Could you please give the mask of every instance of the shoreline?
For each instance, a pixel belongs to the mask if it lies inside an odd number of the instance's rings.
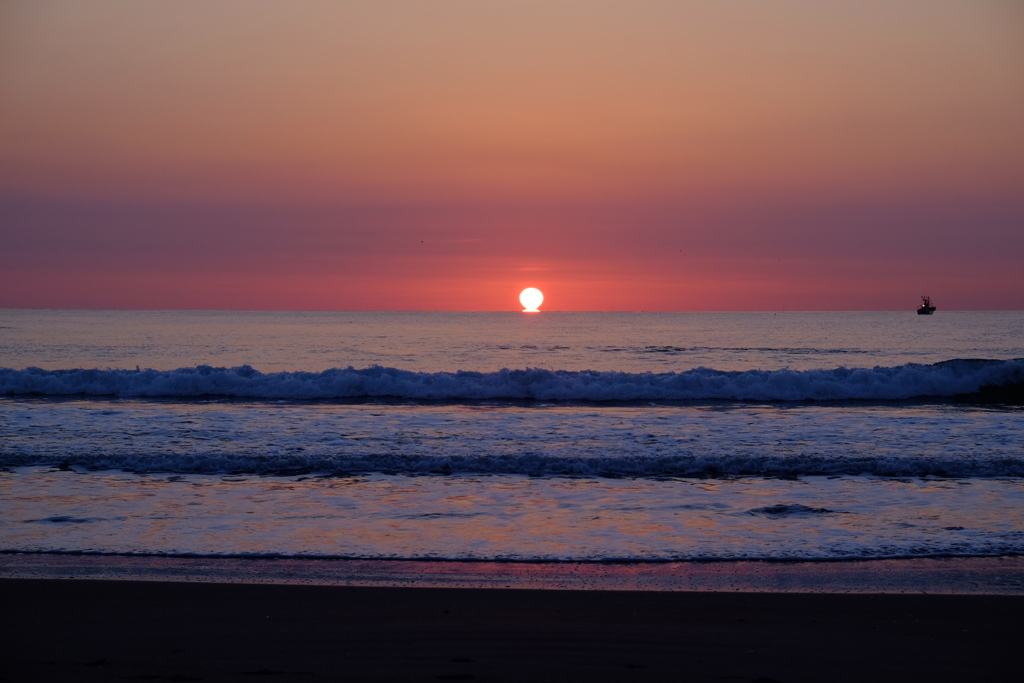
[[[658,592],[874,594],[985,595],[1024,596],[1024,556],[795,561],[767,560],[620,562],[561,562],[209,557],[172,557],[96,554],[0,553],[0,579],[82,580],[371,587],[627,591]]]

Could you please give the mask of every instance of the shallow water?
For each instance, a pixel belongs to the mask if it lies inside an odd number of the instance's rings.
[[[584,560],[763,559],[821,559],[950,555],[996,555],[1019,552],[1024,538],[1024,482],[1019,479],[883,479],[851,476],[829,477],[653,480],[517,476],[513,475],[417,477],[377,474],[354,477],[262,477],[215,475],[142,475],[119,472],[79,472],[21,468],[0,478],[0,494],[6,502],[4,536],[8,549],[133,553],[322,556],[366,558]]]

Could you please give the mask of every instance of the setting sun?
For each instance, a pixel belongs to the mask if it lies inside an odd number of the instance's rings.
[[[539,290],[535,288],[526,288],[520,293],[519,298],[520,302],[524,307],[523,312],[539,312],[539,306],[543,303],[544,297],[543,293]]]

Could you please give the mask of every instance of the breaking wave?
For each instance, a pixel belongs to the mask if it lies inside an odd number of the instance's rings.
[[[527,369],[480,372],[467,371],[427,373],[377,366],[320,371],[262,373],[248,365],[231,368],[203,366],[166,371],[147,369],[80,369],[58,370],[0,368],[0,395],[87,396],[173,398],[218,397],[246,399],[290,399],[295,400],[377,398],[432,400],[659,401],[692,400],[747,400],[758,401],[895,400],[930,397],[949,397],[989,392],[1016,401],[1024,394],[1024,359],[1004,360],[958,359],[927,365],[913,363],[892,367],[779,370],[720,371],[703,367],[679,372],[645,373]]]

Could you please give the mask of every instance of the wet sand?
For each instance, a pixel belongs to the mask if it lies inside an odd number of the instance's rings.
[[[1021,666],[1017,652],[1024,630],[1024,595],[917,595],[414,588],[34,579],[1,579],[0,594],[6,621],[0,681],[256,681],[471,681],[782,681],[921,681],[1016,680]]]
[[[0,578],[207,582],[382,587],[501,588],[561,590],[615,590],[683,592],[910,593],[1000,595],[1024,595],[1024,557],[924,558],[825,561],[538,562],[240,557],[194,557],[61,553],[0,553]]]

